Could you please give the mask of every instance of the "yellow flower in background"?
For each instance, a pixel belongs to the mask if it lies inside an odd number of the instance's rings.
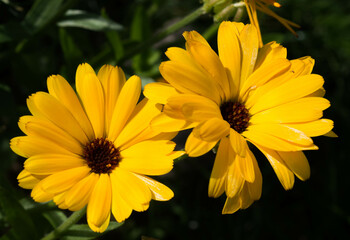
[[[44,202],[52,200],[61,208],[76,211],[87,205],[87,221],[92,231],[103,232],[108,227],[112,213],[115,219],[120,222],[129,217],[132,211],[144,211],[148,209],[150,200],[166,201],[173,197],[173,193],[169,188],[145,175],[160,175],[168,173],[172,169],[173,159],[180,156],[183,152],[174,152],[175,143],[169,141],[175,134],[161,134],[150,129],[149,124],[152,118],[160,113],[154,104],[145,99],[138,103],[141,90],[141,81],[139,77],[133,76],[126,81],[123,71],[117,67],[106,65],[101,68],[97,76],[89,64],[83,64],[78,67],[76,74],[76,85],[77,95],[65,79],[58,75],[50,76],[47,81],[49,93],[38,92],[30,96],[26,102],[32,115],[20,117],[19,126],[27,136],[16,137],[11,140],[11,147],[14,152],[28,159],[24,162],[24,169],[18,176],[19,185],[24,188],[32,190],[31,195],[36,202]]]
[[[154,130],[169,132],[193,128],[186,142],[185,149],[189,156],[201,156],[219,144],[209,183],[208,193],[210,197],[218,197],[225,192],[227,199],[222,213],[231,213],[248,207],[261,196],[262,184],[262,177],[256,160],[250,149],[254,145],[266,156],[283,187],[287,190],[293,187],[295,175],[303,181],[309,178],[310,168],[303,151],[317,149],[311,138],[329,133],[333,127],[333,121],[326,119],[322,119],[323,111],[330,106],[329,101],[323,98],[324,91],[323,87],[324,79],[319,75],[311,74],[315,62],[310,56],[288,61],[287,52],[285,48],[274,42],[267,44],[260,49],[258,33],[254,25],[230,22],[222,22],[218,31],[218,56],[201,35],[194,31],[183,33],[186,40],[186,50],[175,47],[169,48],[166,53],[170,60],[162,63],[160,67],[161,74],[168,83],[152,83],[145,86],[144,96],[163,105],[163,112],[152,120],[151,125]]]
[[[258,32],[258,36],[260,45],[261,48],[263,44],[261,37],[260,29],[258,20],[257,15],[257,10],[258,10],[266,14],[271,16],[276,19],[290,31],[295,35],[297,35],[295,31],[294,31],[292,27],[294,27],[299,28],[300,26],[299,25],[284,18],[278,15],[269,8],[269,6],[273,6],[278,8],[282,6],[276,1],[274,0],[244,0],[246,7],[247,11],[251,24],[255,26]]]

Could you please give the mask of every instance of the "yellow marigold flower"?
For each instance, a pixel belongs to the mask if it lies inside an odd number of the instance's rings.
[[[207,152],[219,143],[216,157],[210,179],[208,191],[210,197],[218,197],[225,192],[227,197],[222,213],[232,213],[240,209],[245,209],[261,196],[262,178],[257,162],[247,142],[256,146],[268,159],[283,187],[287,190],[293,187],[295,174],[301,180],[309,179],[310,172],[309,164],[302,151],[317,149],[311,138],[329,133],[333,127],[333,121],[321,118],[324,110],[330,106],[329,101],[323,98],[324,91],[323,87],[324,79],[319,75],[311,74],[315,62],[310,56],[288,61],[286,57],[286,49],[273,41],[259,49],[258,34],[254,26],[231,22],[223,22],[219,28],[217,41],[219,57],[212,49],[204,38],[195,31],[185,32],[186,50],[175,47],[169,48],[166,53],[170,61],[163,62],[160,67],[160,72],[168,83],[153,83],[146,85],[144,92],[146,97],[164,105],[163,110],[151,123],[153,129],[171,132],[181,129],[193,128],[186,142],[185,149],[189,156],[199,156]]]
[[[52,200],[61,208],[76,211],[87,205],[87,221],[92,231],[103,232],[109,226],[111,213],[119,223],[129,217],[132,211],[144,211],[148,209],[150,200],[166,201],[173,197],[173,193],[170,188],[144,175],[161,175],[171,171],[173,164],[173,159],[179,157],[183,152],[174,152],[175,143],[169,141],[175,134],[161,134],[150,129],[149,124],[152,118],[160,113],[153,103],[146,99],[137,104],[141,90],[141,81],[139,77],[133,76],[126,81],[122,68],[106,65],[101,68],[97,76],[89,64],[83,64],[78,67],[76,74],[76,85],[77,95],[65,79],[58,75],[50,76],[47,81],[48,93],[40,92],[31,95],[27,100],[28,107],[32,115],[20,117],[19,126],[26,136],[16,137],[11,140],[11,147],[14,152],[28,159],[24,162],[24,169],[18,176],[19,185],[24,188],[32,190],[31,195],[36,202],[44,202]]]
[[[290,31],[295,35],[297,35],[295,31],[294,31],[292,27],[296,27],[299,28],[300,26],[278,15],[269,8],[271,5],[275,7],[281,7],[281,6],[277,1],[273,0],[244,0],[249,18],[251,23],[255,26],[258,32],[258,36],[260,45],[260,48],[263,44],[261,37],[260,29],[258,20],[257,15],[257,10],[261,11],[262,12],[275,18]]]

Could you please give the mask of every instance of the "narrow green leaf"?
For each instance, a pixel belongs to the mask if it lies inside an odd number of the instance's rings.
[[[115,58],[116,62],[117,61],[123,57],[124,53],[124,47],[121,39],[118,33],[114,31],[108,31],[105,33],[109,43],[110,43],[111,47],[112,47]]]
[[[39,29],[47,22],[51,20],[56,14],[59,10],[63,0],[36,0],[32,7],[27,14],[23,22],[24,26],[25,26],[30,29],[33,33],[37,31]]]
[[[111,20],[107,19],[106,19],[98,15],[90,13],[80,10],[68,10],[65,15],[65,16],[62,20],[57,23],[59,27],[74,27],[81,28],[93,31],[105,31],[109,30],[118,31],[122,29],[123,27],[119,24]]]
[[[12,234],[18,239],[36,239],[36,235],[35,226],[27,211],[25,211],[23,207],[19,204],[16,198],[12,195],[10,191],[1,186],[0,187],[0,207],[2,211],[5,215],[5,218],[9,224],[11,228],[10,232],[11,236]]]
[[[82,59],[83,54],[78,46],[74,41],[73,37],[63,28],[60,28],[59,31],[60,44],[62,48],[63,53],[65,58],[65,61],[69,64],[73,64]]]
[[[102,235],[108,232],[116,229],[120,227],[123,223],[124,222],[120,223],[113,221],[111,221],[106,231],[101,234],[92,231],[87,224],[78,224],[74,225],[65,232],[64,236],[62,236],[61,240],[80,240],[93,239]]]
[[[57,211],[48,211],[43,213],[43,216],[48,220],[51,225],[55,228],[59,226],[65,221],[67,220],[67,216],[61,211],[59,210],[55,210]]]

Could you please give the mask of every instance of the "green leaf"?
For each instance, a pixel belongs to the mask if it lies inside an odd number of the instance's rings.
[[[94,239],[108,232],[116,229],[120,227],[123,223],[124,222],[120,223],[113,221],[111,221],[106,231],[101,234],[92,231],[87,224],[78,224],[74,225],[65,232],[61,239],[64,240],[81,240]]]
[[[42,27],[42,26],[53,18],[54,18],[56,14],[59,10],[63,0],[36,0],[32,7],[27,14],[23,22],[24,26],[26,26],[30,31],[34,33],[35,32]]]
[[[23,207],[19,204],[16,198],[12,195],[10,191],[1,186],[0,187],[0,207],[2,211],[5,215],[5,218],[9,224],[11,228],[10,232],[7,234],[13,235],[17,239],[36,239],[36,235],[35,226],[27,211],[25,211]]]
[[[43,213],[43,215],[50,223],[54,228],[56,228],[60,225],[65,221],[67,220],[67,218],[65,214],[61,211],[60,210],[57,210],[53,211],[48,211]]]
[[[118,31],[124,28],[119,24],[111,20],[107,19],[104,18],[98,15],[90,13],[80,10],[68,10],[65,15],[64,19],[58,22],[58,26],[63,27],[74,27],[81,28],[93,31],[105,31],[109,30]]]
[[[82,58],[83,55],[80,49],[76,43],[75,43],[73,38],[64,28],[60,28],[59,30],[59,34],[60,42],[65,59],[66,62],[71,65],[71,64],[75,64],[75,63],[80,61],[83,57]]]

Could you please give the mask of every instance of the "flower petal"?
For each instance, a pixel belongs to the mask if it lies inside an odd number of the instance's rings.
[[[262,191],[262,176],[257,162],[252,152],[251,151],[247,151],[250,156],[252,160],[254,169],[255,177],[255,178],[254,182],[250,183],[248,182],[246,183],[247,185],[250,196],[253,200],[257,200],[260,199]]]
[[[182,111],[187,120],[194,121],[200,121],[207,120],[213,118],[222,118],[222,117],[219,106],[215,103],[209,99],[199,96],[195,96],[190,99],[188,99],[188,102],[184,103],[182,107]],[[179,98],[171,98],[171,101],[174,101]]]
[[[229,150],[230,144],[228,138],[227,139],[226,137],[221,139],[215,159],[210,178],[209,183],[208,192],[208,196],[216,198],[222,195],[225,189],[226,181],[227,177],[227,171],[229,164],[229,162],[233,160],[234,159],[229,159]]]
[[[111,183],[112,189],[112,211],[113,215],[118,222],[122,222],[129,217],[132,212],[132,209],[127,203],[121,196],[120,191],[120,189],[117,184],[119,183],[117,183],[112,181]]]
[[[38,92],[31,95],[27,100],[27,104],[30,111],[35,117],[47,119],[77,139],[80,143],[84,144],[89,141],[86,135],[77,121],[66,107],[54,97],[47,93],[42,92]]]
[[[63,148],[59,145],[57,144],[42,138],[34,136],[23,136],[19,137],[16,137],[12,139],[11,138],[10,145],[11,149],[17,154],[23,157],[28,158],[34,155],[45,153],[52,153],[65,154],[75,156],[73,153]]]
[[[227,196],[224,207],[222,211],[222,214],[232,214],[239,210],[241,206],[240,203],[240,197],[241,196],[237,195],[231,198]]]
[[[100,81],[102,85],[104,94],[105,110],[105,126],[106,136],[109,131],[110,126],[112,117],[116,102],[118,98],[120,92],[126,80],[123,70],[119,67],[114,67],[109,65],[102,66],[97,75],[97,76]]]
[[[317,97],[306,97],[300,99],[277,106],[260,112],[252,116],[250,120],[250,124],[269,123],[290,123],[307,122],[316,120],[322,117],[322,111],[329,107],[330,105],[329,101],[323,98]]]
[[[152,196],[151,192],[147,185],[133,174],[120,168],[116,168],[110,175],[111,181],[115,186],[127,205],[131,206],[133,210],[140,211],[145,211],[147,208]]]
[[[276,151],[257,145],[256,145],[259,149],[266,157],[270,163],[274,170],[278,178],[285,190],[289,190],[293,188],[294,182],[294,175],[292,171],[291,172],[280,156]]]
[[[80,167],[74,168],[56,173],[47,177],[43,180],[42,181],[42,189],[46,192],[54,194],[57,194],[67,190],[82,179],[86,177],[90,172],[90,168],[86,166],[82,166],[84,167]]]
[[[95,186],[92,192],[88,203],[87,212],[87,221],[91,229],[97,232],[103,232],[107,227],[109,223],[110,213],[111,209],[112,193],[111,182],[110,178],[108,174],[100,174]],[[108,223],[105,222],[108,221]]]
[[[149,177],[137,174],[133,174],[140,179],[148,186],[151,191],[152,195],[152,199],[159,201],[166,201],[171,199],[172,197],[173,199],[174,194],[172,190],[163,184],[150,178]]]
[[[81,100],[85,111],[91,123],[95,133],[95,137],[98,138],[103,137],[105,133],[105,102],[103,89],[101,83],[97,77],[95,73],[88,73],[76,79],[76,89]],[[78,72],[81,65],[78,68],[77,72]]]
[[[204,141],[194,136],[193,131],[188,137],[185,146],[185,150],[190,157],[195,157],[200,156],[208,152],[209,151],[216,145],[217,141],[210,142]]]
[[[173,87],[169,84],[167,83],[153,82],[155,83],[150,83],[145,86],[144,89],[143,93],[147,98],[152,100],[153,101],[158,103],[165,104],[167,103],[167,99],[172,96],[179,94],[179,92]]]
[[[167,115],[163,113],[160,113],[152,119],[151,123],[151,128],[156,131],[163,132],[173,132],[186,129],[193,128],[196,124],[186,120],[182,119],[178,119],[172,118]]]
[[[43,190],[42,187],[43,181],[40,181],[39,183],[35,185],[31,192],[31,197],[37,202],[47,202],[53,199],[54,195]]]
[[[73,89],[70,85],[64,78],[59,75],[52,75],[47,80],[47,84],[49,93],[65,106],[77,121],[85,133],[87,137],[91,140],[93,140],[95,136],[92,126],[76,94]]]
[[[227,136],[230,132],[230,126],[228,122],[223,120],[224,119],[216,118],[212,118],[210,119],[202,122],[196,126],[193,130],[193,134],[197,137],[203,140],[208,142],[217,141]]]
[[[290,124],[286,124],[290,127],[297,129],[301,131],[305,134],[310,137],[314,137],[323,135],[329,132],[333,129],[334,124],[332,120],[326,119],[320,119],[316,121],[315,121],[300,123]]]
[[[272,89],[265,94],[261,96],[249,110],[250,114],[254,115],[259,112],[279,105],[293,101],[303,97],[315,91],[323,86],[324,80],[320,75],[312,74],[311,75],[307,75],[296,78],[281,85]]]
[[[38,184],[40,181],[40,179],[39,179],[34,176],[29,172],[25,169],[23,169],[19,174],[17,177],[18,183],[19,181],[19,186],[25,189],[33,189],[37,183]]]
[[[246,157],[240,157],[238,154],[236,157],[236,161],[238,161],[238,166],[242,176],[247,182],[251,183],[255,181],[255,172],[253,160],[256,158],[252,159],[252,154],[249,154],[250,150],[247,148],[246,150],[247,152],[245,156]]]
[[[284,58],[284,60],[287,56],[287,49],[282,46],[274,41],[273,41],[266,44],[261,48],[259,49],[257,59],[255,65],[255,69],[257,69],[269,63],[275,59],[282,58]]]
[[[137,173],[141,174],[154,175],[161,175],[167,173],[172,170],[173,164],[173,158],[166,156],[171,153],[175,147],[175,143],[171,142],[167,140],[162,140],[158,141],[144,141],[136,144],[122,151],[121,152],[122,160],[119,164],[120,168]]]
[[[65,131],[58,127],[50,121],[45,120],[32,116],[22,116],[19,120],[19,125],[22,131],[26,134],[30,136],[34,136],[49,140],[49,141],[59,145],[69,151],[78,155],[82,155],[83,151],[83,147],[81,143]]]
[[[141,79],[134,75],[128,79],[121,91],[115,106],[108,135],[108,138],[112,141],[114,141],[122,130],[135,108],[140,96],[141,88]]]
[[[241,65],[241,53],[240,48],[239,33],[234,23],[232,22],[225,21],[220,24],[218,32],[218,50],[220,59],[224,67],[228,69],[228,74],[230,94],[230,99],[234,99],[236,96],[239,89],[239,84]]]
[[[310,167],[308,161],[303,152],[299,151],[301,152],[278,152],[278,153],[283,160],[286,165],[297,177],[303,181],[307,180],[310,176]]]
[[[245,181],[239,169],[239,162],[240,158],[230,149],[229,154],[229,158],[234,160],[229,162],[231,163],[230,164],[228,168],[226,186],[225,192],[226,192],[227,197],[232,198],[241,192],[243,188]]]
[[[91,194],[94,188],[96,183],[99,179],[99,175],[94,173],[90,173],[87,177],[84,178],[73,186],[66,192],[65,199],[65,203],[69,209],[69,210],[74,211],[75,211],[79,210],[88,204]]]
[[[231,145],[235,153],[244,158],[246,155],[246,151],[247,153],[248,146],[246,141],[243,136],[231,128],[230,129],[230,137],[229,135]]]
[[[35,155],[27,159],[24,163],[24,168],[28,171],[33,174],[44,175],[48,175],[56,173],[65,170],[78,167],[82,167],[86,164],[84,160],[80,157],[76,156],[76,157],[68,155],[48,153],[44,154]]]

